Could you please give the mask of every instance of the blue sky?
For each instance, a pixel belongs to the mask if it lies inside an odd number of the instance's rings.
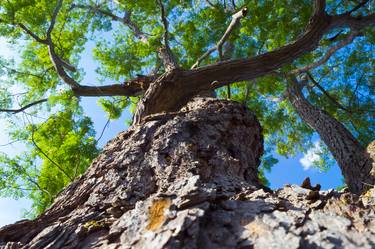
[[[271,173],[265,173],[271,184],[271,188],[278,188],[287,183],[294,184],[300,184],[305,178],[309,176],[313,184],[320,183],[323,189],[333,188],[342,185],[342,177],[339,168],[335,165],[325,173],[311,167],[311,160],[317,157],[313,150],[305,154],[299,154],[295,157],[287,159],[282,157],[276,156],[279,161],[273,168]],[[22,218],[22,212],[30,207],[31,201],[23,199],[15,200],[7,198],[0,198],[0,226],[12,223]],[[97,134],[98,138],[107,120],[106,115],[97,104],[97,98],[90,97],[82,98],[82,105],[86,114],[92,118]],[[94,70],[97,66],[93,60],[91,54],[92,44],[89,44],[82,58],[80,66],[85,68],[86,76],[82,84],[91,85],[97,81],[97,75]],[[99,143],[101,147],[110,139],[120,132],[127,129],[125,120],[131,117],[129,113],[124,113],[120,119],[110,123]],[[21,144],[14,144],[9,146],[0,147],[0,151],[13,155],[22,150]],[[8,46],[4,40],[0,37],[0,56],[16,56]],[[4,131],[6,125],[0,118],[0,145],[5,144],[9,141]]]

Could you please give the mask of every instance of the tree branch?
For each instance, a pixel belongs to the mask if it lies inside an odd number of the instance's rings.
[[[17,169],[25,174],[26,177],[28,181],[34,185],[42,192],[46,193],[51,201],[52,201],[52,196],[50,192],[44,188],[41,187],[37,181],[33,179],[27,171],[21,166],[17,163],[13,164],[15,165]]]
[[[94,6],[78,4],[74,4],[73,3],[72,8],[76,8],[87,9],[103,16],[106,16],[111,18],[112,20],[120,22],[127,26],[133,32],[135,36],[143,42],[146,43],[148,40],[148,35],[140,30],[138,26],[133,22],[131,21],[130,16],[131,18],[130,12],[126,12],[123,18],[116,15],[108,11],[102,9],[98,6]]]
[[[50,58],[55,69],[60,78],[61,79],[73,89],[81,87],[80,86],[80,84],[66,73],[64,69],[64,65],[58,55],[56,54],[54,45],[50,39],[48,46],[48,50],[50,57]]]
[[[45,39],[43,39],[38,36],[30,30],[23,24],[22,23],[18,23],[15,25],[19,27],[23,30],[35,40],[40,43],[45,44],[47,44],[47,40]]]
[[[334,104],[339,108],[349,113],[352,113],[349,110],[342,105],[326,91],[320,84],[316,81],[311,73],[307,71],[308,72],[306,72],[308,76],[315,86]]]
[[[347,45],[351,43],[354,39],[354,38],[358,36],[360,34],[357,32],[351,32],[348,37],[337,44],[331,47],[323,57],[317,61],[310,64],[304,67],[292,70],[290,73],[291,74],[299,74],[308,71],[321,65],[328,61],[331,56],[337,51]]]
[[[369,0],[365,0],[361,2],[352,9],[349,11],[344,13],[344,14],[349,15],[350,15],[354,12],[362,7],[367,3],[369,2]]]
[[[47,38],[48,52],[49,50],[50,57],[53,64],[57,72],[61,79],[72,87],[78,87],[79,85],[76,81],[66,74],[64,68],[66,68],[71,71],[75,72],[76,71],[75,67],[66,62],[57,55],[55,51],[55,47],[52,40],[52,36],[51,35],[56,23],[56,21],[58,14],[62,7],[63,0],[58,0],[57,4],[54,10],[49,27],[46,34]]]
[[[325,1],[320,0],[316,0],[318,10],[314,11],[316,15],[312,18],[304,34],[294,42],[283,46],[273,51],[269,52],[249,58],[232,60],[192,69],[190,70],[176,70],[155,82],[147,91],[142,101],[142,105],[137,112],[136,118],[133,124],[141,121],[145,116],[156,113],[165,112],[172,112],[177,110],[184,105],[194,96],[200,92],[218,88],[236,82],[250,80],[272,73],[284,65],[289,64],[302,55],[315,49],[324,35],[329,31],[335,28],[349,27],[357,31],[362,28],[375,23],[375,14],[363,17],[351,17],[340,15],[334,16],[330,16],[322,10],[325,5]],[[168,84],[164,81],[172,82],[175,84]]]
[[[191,70],[183,72],[184,82],[188,82],[191,92],[196,86],[198,92],[211,87],[211,82],[218,81],[213,88],[218,88],[224,85],[240,81],[249,80],[266,75],[286,64],[292,62],[300,56],[315,49],[325,33],[332,29],[340,27],[350,27],[357,30],[375,23],[375,14],[363,17],[349,17],[340,15],[336,16],[328,16],[324,14],[318,18],[314,18],[310,24],[308,29],[300,38],[293,42],[273,51],[249,58],[226,61],[216,64],[201,67]]]
[[[18,109],[0,109],[0,112],[2,112],[16,114],[25,110],[31,107],[48,101],[48,99],[43,99],[36,101],[26,105]]]
[[[326,5],[326,0],[314,0],[314,16],[319,16],[327,14],[325,13]]]
[[[242,18],[247,15],[247,8],[245,7],[233,15],[232,14],[232,19],[224,34],[221,39],[217,42],[217,44],[206,52],[195,62],[191,68],[192,69],[197,68],[201,62],[213,52],[216,50],[218,50],[220,57],[222,54],[222,47],[224,43],[240,20]]]
[[[167,20],[164,6],[162,2],[162,0],[157,0],[158,3],[160,7],[161,14],[161,18],[164,28],[164,33],[163,37],[164,43],[164,47],[160,48],[159,51],[159,55],[164,65],[165,70],[167,71],[171,71],[176,68],[178,68],[178,64],[169,45],[169,33],[168,20]]]
[[[34,139],[34,126],[32,129],[32,133],[31,140],[34,145],[41,153],[41,154],[45,156],[48,161],[49,161],[58,168],[58,170],[62,173],[71,181],[75,180],[70,176],[69,175],[62,167],[53,160],[39,147]]]
[[[207,4],[213,8],[217,8],[216,7],[210,0],[205,0]]]
[[[78,96],[138,96],[144,93],[148,88],[151,83],[160,76],[158,75],[154,75],[148,76],[140,75],[136,78],[125,82],[121,84],[116,84],[100,86],[87,86],[81,85],[77,88],[73,88],[73,92]]]
[[[47,35],[47,40],[51,40],[51,34],[53,30],[56,23],[56,20],[59,12],[62,7],[63,0],[58,0],[57,4],[55,8],[52,16],[51,19],[50,25],[47,31],[46,37]]]
[[[104,134],[105,129],[107,128],[111,120],[112,119],[108,118],[102,130],[100,135],[96,141],[98,143],[103,136]]]
[[[46,40],[41,38],[25,26],[24,24],[20,23],[10,23],[6,21],[5,20],[0,18],[0,23],[4,23],[4,24],[13,26],[21,28],[24,32],[30,36],[35,40],[40,43],[45,44],[47,44],[47,42]]]

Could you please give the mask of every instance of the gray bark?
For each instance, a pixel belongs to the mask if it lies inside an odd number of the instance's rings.
[[[106,145],[103,152],[92,164],[84,175],[65,189],[46,212],[33,221],[24,220],[0,229],[0,248],[190,248],[372,248],[375,244],[375,225],[374,190],[360,197],[344,192],[314,190],[288,185],[276,192],[261,186],[257,177],[260,158],[263,152],[261,128],[255,116],[243,106],[234,102],[197,98],[182,109],[174,113],[155,114],[144,118],[141,124],[121,133]]]
[[[288,86],[287,92],[290,102],[303,121],[314,129],[327,146],[340,167],[346,183],[350,191],[354,193],[361,193],[369,189],[370,187],[375,185],[375,168],[373,165],[374,162],[369,153],[367,153],[365,149],[342,124],[326,112],[310,104],[303,94],[300,86],[295,82],[291,82]]]

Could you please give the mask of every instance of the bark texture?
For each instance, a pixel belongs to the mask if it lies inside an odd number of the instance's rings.
[[[345,192],[319,191],[289,185],[274,192],[261,186],[258,180],[257,171],[263,147],[260,125],[255,116],[243,106],[237,103],[212,99],[197,98],[177,112],[147,116],[142,124],[120,134],[105,147],[103,152],[93,163],[86,174],[66,188],[47,211],[34,221],[24,220],[0,229],[0,248],[344,248],[373,248],[375,244],[375,198],[373,189],[360,197]]]
[[[375,185],[375,168],[373,165],[374,161],[366,150],[340,122],[324,111],[310,104],[303,94],[299,85],[295,82],[290,82],[287,92],[290,101],[293,106],[304,122],[313,128],[318,133],[333,155],[340,167],[345,179],[345,181],[351,192],[356,193],[361,193]]]

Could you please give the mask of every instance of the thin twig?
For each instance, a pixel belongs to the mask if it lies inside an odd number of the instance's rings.
[[[0,147],[5,147],[13,144],[18,142],[23,141],[19,139],[17,140],[16,140],[9,142],[5,144],[1,144]]]
[[[99,141],[102,137],[106,128],[107,128],[110,122],[110,118],[108,118],[106,123],[103,128],[99,137],[97,140],[98,143]]]
[[[61,172],[71,181],[75,180],[71,177],[69,175],[63,168],[62,166],[61,166],[52,159],[39,147],[34,139],[34,127],[32,124],[32,133],[31,140],[33,144],[41,153],[41,154],[45,156],[48,161],[49,161],[58,168],[60,172]]]
[[[349,110],[342,105],[333,97],[315,80],[312,74],[308,71],[306,72],[308,76],[313,83],[327,98],[339,108],[349,113],[350,113],[350,110]]]
[[[293,74],[297,75],[301,73],[303,73],[319,66],[323,64],[328,61],[331,56],[337,51],[345,46],[349,44],[353,41],[355,37],[356,37],[361,33],[355,32],[351,32],[348,37],[337,44],[331,47],[323,57],[317,61],[310,64],[304,67],[295,69],[290,72],[289,74]]]
[[[51,201],[52,201],[52,195],[49,191],[44,188],[41,187],[37,181],[33,179],[27,171],[21,166],[17,163],[14,164],[19,171],[26,175],[26,179],[31,183],[37,187],[40,191],[46,193]]]
[[[205,0],[207,4],[213,8],[217,8],[216,7],[210,0]]]
[[[99,8],[99,6],[94,6],[78,4],[74,4],[73,3],[72,8],[76,8],[87,9],[103,16],[106,16],[111,18],[112,20],[120,22],[127,26],[133,33],[138,39],[145,43],[149,40],[148,39],[149,34],[147,34],[140,29],[135,23],[131,21],[131,17],[130,12],[126,12],[123,18],[116,15],[109,11]]]

